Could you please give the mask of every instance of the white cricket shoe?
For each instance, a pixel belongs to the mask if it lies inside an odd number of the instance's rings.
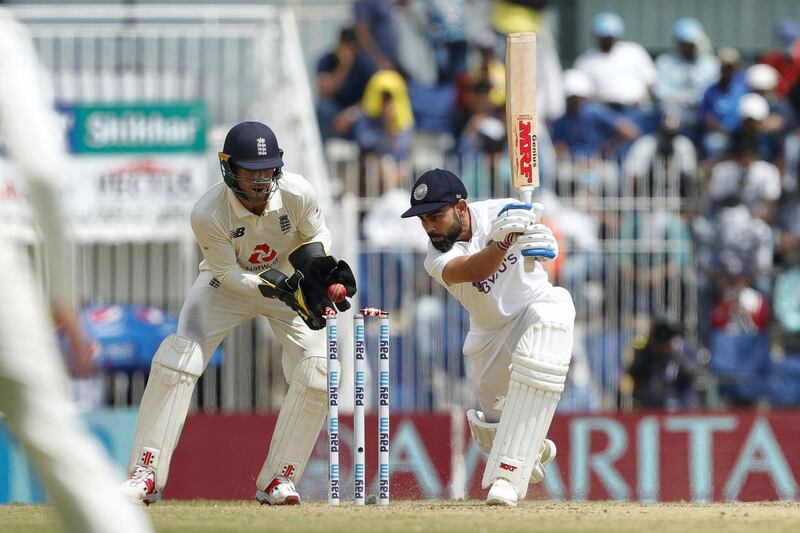
[[[509,481],[503,478],[499,478],[494,480],[489,490],[487,497],[486,504],[492,506],[499,506],[516,507],[518,500],[518,496],[515,489]]]
[[[257,490],[255,497],[257,501],[263,504],[274,505],[295,505],[300,504],[300,497],[293,483],[289,478],[282,476],[278,476],[267,486],[265,490]]]
[[[136,503],[143,503],[148,505],[160,499],[161,493],[155,488],[155,471],[149,467],[137,466],[120,488],[121,492]]]

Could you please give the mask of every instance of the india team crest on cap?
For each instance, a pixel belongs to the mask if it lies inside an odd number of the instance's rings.
[[[428,187],[426,183],[422,183],[415,188],[413,192],[413,196],[415,200],[420,201],[425,197],[428,191]]]
[[[259,156],[263,156],[267,155],[267,152],[266,141],[263,137],[259,137],[256,141],[257,145],[257,153]]]

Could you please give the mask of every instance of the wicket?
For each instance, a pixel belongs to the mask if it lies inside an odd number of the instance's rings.
[[[375,308],[365,308],[354,316],[354,501],[357,506],[365,505],[366,482],[364,417],[365,417],[366,346],[364,327],[364,317],[374,317],[380,319],[380,330],[378,350],[378,439],[379,461],[379,493],[378,504],[389,505],[389,390],[390,376],[389,353],[389,314]],[[340,374],[337,319],[336,314],[331,314],[326,317],[328,387],[329,482],[328,501],[330,506],[338,506],[340,501],[339,434],[338,403],[338,381]]]

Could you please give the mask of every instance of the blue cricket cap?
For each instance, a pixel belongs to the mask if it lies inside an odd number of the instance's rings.
[[[467,199],[467,191],[461,179],[450,171],[437,168],[423,173],[414,184],[411,195],[411,207],[400,216],[406,218],[434,212],[461,199]]]

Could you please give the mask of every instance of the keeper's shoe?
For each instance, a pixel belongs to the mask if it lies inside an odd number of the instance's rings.
[[[155,481],[155,471],[149,467],[137,466],[120,488],[121,492],[135,503],[148,505],[155,502],[160,499],[161,495],[160,491],[156,490]]]
[[[278,476],[267,486],[265,490],[257,490],[255,497],[261,504],[274,505],[295,505],[300,504],[300,497],[293,483],[289,478],[282,476]]]
[[[489,490],[486,501],[486,504],[492,506],[500,506],[513,507],[517,506],[518,498],[517,492],[510,482],[503,478],[499,478],[494,480]]]
[[[533,483],[540,483],[544,478],[545,473],[544,466],[550,462],[556,457],[557,451],[555,443],[549,439],[545,439],[542,444],[538,458],[531,473],[530,482]]]

